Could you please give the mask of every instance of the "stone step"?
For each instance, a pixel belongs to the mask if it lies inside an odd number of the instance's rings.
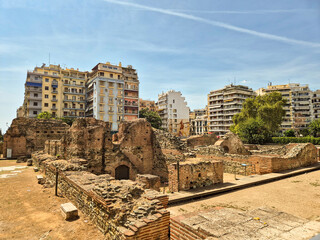
[[[77,219],[78,217],[78,210],[71,202],[67,202],[69,203],[61,204],[60,208],[63,216],[64,216],[65,220],[70,220]]]

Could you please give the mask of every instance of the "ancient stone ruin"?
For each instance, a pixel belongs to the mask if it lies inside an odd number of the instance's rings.
[[[92,118],[77,119],[72,126],[65,134],[60,141],[47,141],[45,150],[49,155],[56,156],[70,163],[75,162],[75,159],[81,159],[86,170],[98,174],[106,173],[118,179],[128,179],[135,180],[138,174],[151,174],[159,176],[165,181],[168,177],[168,172],[165,158],[156,139],[151,125],[144,119],[140,119],[128,122],[124,122],[120,125],[118,133],[112,136],[110,126],[108,123]]]
[[[32,152],[42,150],[44,149],[45,141],[49,139],[54,140],[60,139],[69,128],[70,126],[60,120],[54,120],[36,119],[26,118],[20,117],[13,120],[10,127],[4,135],[3,152],[4,157],[7,158],[30,157]]]

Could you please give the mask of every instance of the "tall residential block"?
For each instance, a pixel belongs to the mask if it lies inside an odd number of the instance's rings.
[[[45,111],[50,113],[55,117],[84,117],[85,99],[84,100],[85,92],[85,82],[88,73],[73,69],[64,69],[60,67],[60,65],[52,65],[47,66],[44,64],[40,67],[35,67],[33,71],[28,71],[25,86],[24,104],[18,109],[18,116],[31,117],[35,117],[40,113]]]
[[[125,120],[132,120],[138,118],[139,100],[139,82],[136,71],[130,66],[122,68],[121,63],[118,65],[113,65],[108,62],[106,63],[98,63],[90,72],[86,86],[87,90],[86,95],[87,102],[86,109],[86,117],[93,117],[97,119],[106,121],[112,123],[112,131],[117,131],[120,121]]]
[[[283,121],[281,125],[281,132],[290,129],[306,129],[308,125],[311,121],[313,119],[312,98],[313,95],[311,90],[309,88],[308,84],[302,85],[295,83],[289,83],[291,84],[279,85],[275,85],[269,84],[267,88],[263,90],[264,94],[273,92],[277,92],[281,93],[284,98],[287,99],[287,103],[284,108],[286,114]]]
[[[317,120],[318,119],[320,119],[320,90],[317,90],[313,92],[312,101],[313,114],[313,118]]]
[[[208,95],[208,117],[209,127],[208,131],[220,136],[224,135],[228,132],[230,127],[233,123],[232,119],[234,115],[240,112],[242,108],[242,105],[245,100],[246,99],[255,95],[254,91],[246,86],[230,84],[221,89],[212,91]]]
[[[162,128],[167,129],[171,134],[178,136],[185,136],[185,137],[189,135],[190,126],[189,119],[189,114],[190,110],[185,99],[179,91],[170,90],[170,91],[158,95],[158,100],[157,104],[158,108],[158,112],[162,120]]]

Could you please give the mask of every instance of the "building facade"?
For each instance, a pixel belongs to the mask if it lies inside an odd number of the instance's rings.
[[[73,69],[64,69],[60,67],[60,65],[52,65],[47,66],[44,64],[40,67],[35,67],[33,71],[28,71],[25,86],[24,104],[17,110],[17,116],[22,117],[35,117],[42,112],[47,112],[51,113],[53,117],[83,117],[85,108],[85,82],[87,78],[87,72],[83,72]]]
[[[317,90],[313,92],[312,101],[313,115],[313,119],[318,120],[316,119],[320,119],[320,90]]]
[[[157,108],[155,101],[149,100],[144,100],[140,98],[139,101],[139,106],[140,110],[143,109],[149,109],[151,111],[157,112],[158,109]]]
[[[285,116],[283,121],[281,125],[281,130],[282,132],[289,129],[294,129],[299,130],[306,129],[308,125],[313,119],[313,93],[309,88],[308,84],[302,85],[295,83],[289,83],[291,84],[279,85],[275,85],[269,84],[267,88],[263,90],[263,94],[274,92],[279,92],[286,100],[287,98],[287,103],[284,107],[285,112]],[[314,104],[315,106],[318,104]]]
[[[207,108],[203,108],[205,109],[194,109],[194,111],[189,115],[190,123],[190,135],[198,135],[207,134],[208,132],[208,119]]]
[[[44,63],[41,67],[37,67],[32,71],[28,71],[25,86],[25,92],[24,103],[17,111],[17,116],[22,117],[35,117],[42,112],[47,112],[51,113],[53,117],[64,117],[68,118],[85,117],[92,117],[112,123],[112,130],[117,131],[120,120],[132,120],[138,118],[139,104],[139,82],[136,70],[130,65],[122,68],[121,63],[115,65],[108,63],[99,63],[89,72],[71,68],[63,68],[58,65],[52,65],[46,66]]]
[[[157,101],[158,112],[162,120],[162,128],[166,129],[172,134],[177,136],[186,137],[189,135],[190,127],[189,118],[189,114],[190,110],[185,99],[179,91],[170,90],[170,91],[158,95],[158,103]]]
[[[208,94],[208,117],[209,127],[208,131],[220,136],[224,135],[228,132],[230,127],[233,123],[232,119],[234,115],[240,112],[242,108],[242,105],[245,100],[246,99],[256,95],[255,94],[254,91],[246,86],[230,84],[221,89],[212,91]]]
[[[93,117],[97,119],[106,121],[111,123],[112,127],[112,131],[117,131],[120,121],[125,120],[133,120],[138,118],[139,104],[139,82],[136,70],[131,67],[133,66],[123,67],[120,62],[119,65],[113,65],[108,62],[106,63],[100,63],[95,66],[89,76],[86,86],[87,91],[86,94],[87,103],[86,110],[86,117]]]

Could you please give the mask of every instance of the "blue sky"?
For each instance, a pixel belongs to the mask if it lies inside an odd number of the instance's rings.
[[[141,98],[157,100],[157,94],[170,89],[181,90],[191,109],[205,107],[207,99],[207,95],[210,91],[231,83],[242,84],[256,89],[267,86],[268,82],[275,84],[285,84],[289,82],[297,82],[310,85],[311,90],[320,89],[320,1],[316,0],[201,0],[163,0],[159,1],[141,0],[54,0],[50,1],[36,0],[0,0],[0,128],[5,131],[6,123],[10,124],[23,100],[26,71],[49,61],[49,52],[51,56],[51,63],[83,70],[90,70],[99,62],[123,63],[132,65],[137,69],[140,81],[140,94]]]

